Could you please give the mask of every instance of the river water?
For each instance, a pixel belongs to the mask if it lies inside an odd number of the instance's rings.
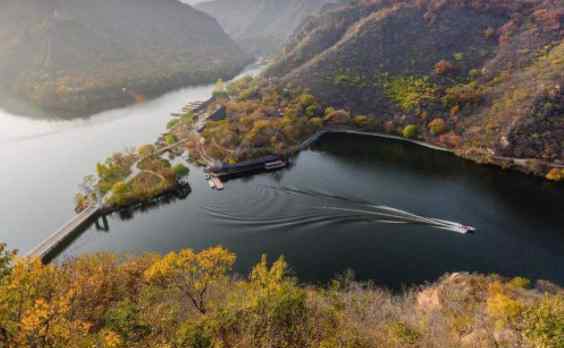
[[[223,192],[209,190],[201,169],[193,167],[190,177],[192,192],[188,197],[126,217],[115,214],[109,217],[109,232],[90,227],[57,257],[62,260],[82,253],[109,250],[120,252],[167,251],[188,247],[198,249],[220,244],[237,253],[236,271],[246,273],[264,252],[272,258],[284,255],[301,281],[321,282],[352,268],[360,279],[368,279],[393,288],[434,280],[446,272],[464,271],[543,278],[564,285],[564,230],[561,226],[564,187],[531,177],[490,167],[480,166],[445,153],[440,153],[410,145],[368,137],[345,135],[326,135],[310,149],[301,153],[285,171],[228,181]],[[76,121],[46,121],[0,112],[0,240],[25,252],[45,238],[72,216],[73,196],[82,177],[93,172],[96,163],[112,153],[136,145],[152,142],[164,129],[170,113],[179,111],[187,102],[206,99],[214,87],[202,86],[183,89],[146,103],[106,112]],[[416,224],[391,224],[368,213],[376,205],[385,205],[420,215],[450,220],[474,226],[479,230],[473,235],[465,235]],[[260,69],[254,68],[244,72],[254,74]]]

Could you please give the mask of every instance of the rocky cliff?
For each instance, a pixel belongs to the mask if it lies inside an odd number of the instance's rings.
[[[21,98],[59,115],[80,115],[144,99],[183,85],[201,83],[236,74],[251,59],[224,32],[216,21],[206,14],[176,0],[113,0],[101,1],[79,0],[4,0],[1,5],[0,18],[0,86],[5,92]]]

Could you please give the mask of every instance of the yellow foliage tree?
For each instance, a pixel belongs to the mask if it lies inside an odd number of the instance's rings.
[[[154,263],[145,273],[146,280],[169,287],[173,286],[178,288],[189,298],[196,309],[204,315],[207,311],[207,306],[206,302],[208,292],[212,286],[224,280],[227,274],[231,269],[236,259],[234,254],[221,247],[215,247],[196,253],[190,249],[183,250],[178,253],[172,252]]]

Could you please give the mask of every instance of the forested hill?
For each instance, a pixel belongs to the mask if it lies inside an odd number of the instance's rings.
[[[16,257],[0,245],[0,347],[12,348],[83,347],[118,348],[209,348],[226,347],[257,348],[444,348],[449,347],[472,348],[516,347],[527,348],[563,348],[564,290],[556,285],[542,280],[533,282],[521,277],[506,279],[496,275],[486,276],[458,273],[444,276],[437,282],[395,294],[370,284],[355,282],[350,273],[336,278],[327,287],[300,286],[282,257],[271,264],[264,255],[248,276],[234,276],[230,273],[237,256],[224,248],[215,247],[197,252],[189,249],[170,253],[163,257],[153,254],[135,257],[121,257],[108,253],[84,256],[56,265],[43,266],[40,262]]]
[[[183,85],[206,82],[235,74],[251,59],[225,33],[215,19],[206,14],[176,0],[108,0],[102,1],[80,0],[3,0],[0,13],[0,87],[7,93],[13,94],[53,112],[74,115],[120,105],[164,92]]]
[[[342,108],[355,114],[367,115],[378,122],[382,131],[412,137],[456,149],[459,154],[482,161],[496,161],[501,157],[514,157],[525,161],[531,159],[529,169],[536,172],[538,163],[551,163],[560,166],[564,161],[564,95],[561,87],[564,81],[564,2],[560,0],[530,0],[508,1],[476,0],[445,1],[431,0],[364,0],[329,11],[306,21],[266,75],[283,84],[308,90],[325,105]],[[552,176],[564,176],[564,170],[554,170]]]
[[[333,0],[215,0],[207,2],[199,3],[196,7],[215,17],[229,34],[244,48],[250,52],[259,55],[271,54],[279,49],[298,26],[309,16],[317,13],[326,5],[337,1]]]

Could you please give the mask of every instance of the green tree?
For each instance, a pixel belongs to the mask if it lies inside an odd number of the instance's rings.
[[[178,141],[176,136],[172,134],[166,134],[164,138],[166,144],[168,145],[172,145],[176,143]]]
[[[189,168],[185,166],[182,164],[175,164],[172,169],[175,173],[177,177],[182,177],[187,176],[190,172]]]
[[[418,133],[418,129],[417,125],[416,125],[410,124],[412,125],[409,125],[404,128],[402,133],[405,138],[407,138],[411,139],[416,137]]]
[[[446,130],[446,123],[443,119],[439,118],[435,119],[429,123],[428,127],[431,133],[435,136],[439,135],[445,132]]]
[[[219,98],[224,98],[228,97],[224,81],[221,79],[219,79],[216,83],[214,87],[213,94],[214,97]]]
[[[8,252],[7,245],[3,243],[0,243],[0,285],[2,284],[2,280],[9,274],[12,266],[13,260],[16,254],[16,251]]]

